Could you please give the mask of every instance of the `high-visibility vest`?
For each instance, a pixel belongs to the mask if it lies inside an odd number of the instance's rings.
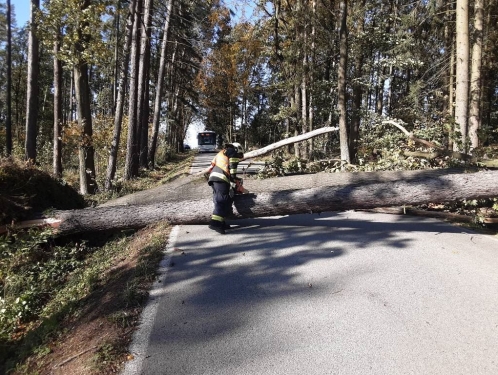
[[[230,157],[226,155],[227,150],[222,150],[216,155],[211,163],[210,171],[209,182],[227,182],[225,183],[235,182],[236,173],[238,164],[240,160],[240,155],[236,153],[230,156]]]

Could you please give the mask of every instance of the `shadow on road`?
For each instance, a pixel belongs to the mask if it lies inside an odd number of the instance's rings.
[[[152,333],[151,343],[164,341],[166,336],[170,340],[200,344],[250,325],[253,318],[262,312],[254,313],[271,301],[293,298],[306,299],[324,293],[340,293],[350,277],[347,266],[336,267],[334,263],[346,253],[378,248],[378,256],[382,257],[384,248],[404,250],[408,248],[412,239],[404,234],[416,231],[427,231],[427,222],[431,222],[431,231],[452,232],[458,233],[462,230],[433,220],[385,215],[386,221],[376,221],[351,219],[348,212],[341,213],[310,214],[231,221],[234,228],[223,237],[206,230],[205,226],[187,226],[177,242],[172,260],[173,266],[168,273],[163,297],[167,299],[162,332]],[[318,262],[325,262],[329,265],[314,273],[313,266]],[[371,272],[368,266],[363,270],[355,270],[356,278],[360,272]],[[327,279],[326,287],[321,287],[320,279]]]

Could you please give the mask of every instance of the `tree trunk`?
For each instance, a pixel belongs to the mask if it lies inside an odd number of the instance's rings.
[[[475,0],[474,31],[475,39],[473,43],[472,56],[472,64],[470,84],[470,97],[469,120],[469,138],[471,150],[479,146],[478,131],[481,124],[480,108],[481,102],[481,78],[482,56],[483,32],[483,19],[484,7],[483,0]]]
[[[445,58],[450,62],[445,77],[445,91],[447,94],[447,99],[444,105],[446,110],[443,112],[447,113],[447,122],[451,123],[454,116],[454,90],[455,68],[455,35],[452,19],[453,21],[452,15],[454,12],[453,3],[446,4],[445,17]],[[453,150],[454,136],[454,126],[449,126],[445,131],[447,134],[447,142],[446,147],[451,150]]]
[[[74,68],[75,91],[77,106],[78,123],[80,128],[79,162],[80,180],[80,191],[82,195],[93,194],[97,191],[94,156],[93,137],[93,130],[91,110],[89,81],[88,80],[88,65],[82,62]]]
[[[60,46],[60,34],[59,34],[54,44],[54,111],[53,158],[53,173],[58,178],[62,178],[62,132],[63,110],[62,89],[63,85],[62,66],[62,62],[58,57]]]
[[[12,90],[12,39],[11,16],[11,1],[7,0],[7,12],[6,16],[7,26],[7,62],[6,60],[7,70],[6,74],[7,76],[6,105],[6,110],[7,110],[5,123],[6,129],[6,155],[11,157],[12,151],[12,100],[11,96]]]
[[[449,202],[464,198],[469,199],[491,198],[498,196],[497,171],[491,171],[472,173],[457,173],[453,170],[402,171],[373,172],[302,175],[260,181],[252,180],[253,184],[259,184],[260,190],[255,194],[240,195],[235,197],[233,219],[293,214],[407,205],[413,205],[434,202]],[[79,232],[113,230],[142,227],[163,220],[175,224],[203,224],[208,222],[212,213],[212,202],[207,185],[204,180],[202,185],[208,192],[196,199],[192,197],[182,201],[167,201],[143,205],[109,206],[70,211],[54,211],[52,222],[56,221],[60,235]]]
[[[138,126],[137,109],[138,101],[137,97],[138,87],[139,55],[140,43],[140,26],[142,22],[141,14],[143,2],[143,0],[137,0],[132,34],[130,60],[129,100],[128,113],[128,126],[127,149],[124,174],[123,176],[124,180],[129,180],[138,176],[138,136],[137,131]]]
[[[115,176],[121,131],[124,108],[125,93],[127,84],[129,62],[130,58],[129,52],[131,44],[136,2],[138,0],[132,0],[129,5],[129,9],[127,17],[126,32],[123,50],[123,59],[120,67],[118,88],[115,113],[114,118],[114,124],[113,137],[110,150],[105,185],[105,189],[106,191],[110,190]]]
[[[35,13],[39,8],[39,0],[31,0],[31,9],[29,35],[28,67],[27,86],[27,102],[26,125],[25,154],[26,160],[35,163],[37,154],[36,144],[37,136],[38,106],[39,84],[38,80],[39,72],[39,45],[38,38],[36,34],[37,30],[37,23],[35,20]]]
[[[166,17],[163,29],[163,38],[161,46],[160,60],[155,93],[154,111],[153,118],[153,131],[150,145],[148,158],[149,164],[149,168],[154,168],[155,164],[155,156],[156,152],[160,121],[162,97],[164,89],[164,81],[166,66],[167,43],[169,32],[169,27],[173,2],[175,0],[168,0]]]
[[[143,20],[141,32],[138,81],[137,94],[137,117],[138,127],[137,131],[138,161],[140,168],[147,168],[148,146],[148,121],[150,113],[149,98],[148,92],[149,88],[150,62],[150,55],[152,15],[153,0],[144,0]]]
[[[75,46],[76,52],[79,60],[74,67],[74,80],[77,110],[78,124],[80,129],[79,160],[80,184],[80,191],[82,195],[90,194],[94,194],[97,190],[94,155],[93,136],[93,129],[91,107],[91,92],[89,84],[89,69],[84,54],[86,50],[86,45],[90,38],[87,23],[83,23],[79,26],[78,33],[78,40]],[[80,10],[84,12],[91,8],[91,0],[84,0],[81,4]]]
[[[350,161],[356,161],[357,157],[359,137],[359,132],[361,120],[361,113],[363,94],[363,88],[361,82],[363,74],[364,52],[361,44],[356,52],[355,64],[355,79],[353,85],[353,94],[351,120],[349,130],[349,147]],[[357,35],[362,35],[364,31],[364,23],[365,25],[364,16],[362,19],[357,21]],[[366,0],[362,0],[361,8],[364,9]]]
[[[455,118],[456,124],[459,128],[460,136],[461,145],[459,148],[456,143],[453,145],[458,147],[454,151],[459,151],[467,152],[468,118],[469,65],[469,30],[468,13],[469,5],[468,0],[457,0],[456,19],[456,49],[457,53],[456,64],[456,80],[455,103]]]
[[[347,11],[347,1],[345,0],[340,2],[341,15],[340,38],[340,57],[338,69],[338,101],[339,121],[340,143],[341,159],[348,163],[350,162],[349,143],[347,124],[346,81],[348,50]]]

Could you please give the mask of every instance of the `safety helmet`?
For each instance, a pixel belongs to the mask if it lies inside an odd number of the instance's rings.
[[[236,149],[238,153],[242,153],[243,155],[244,151],[243,148],[241,144],[237,142],[233,142],[232,144],[235,149]]]

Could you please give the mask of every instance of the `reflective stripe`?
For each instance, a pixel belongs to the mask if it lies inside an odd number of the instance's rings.
[[[215,157],[212,162],[213,167],[210,171],[209,182],[220,181],[228,183],[234,179],[236,175],[238,162],[240,161],[240,156],[238,153],[236,156],[228,157],[226,154],[226,150],[221,150]]]
[[[212,171],[210,176],[220,178],[218,179],[222,179],[222,180],[227,182],[228,183],[230,182],[228,178],[227,178],[225,174],[217,172]]]
[[[217,221],[223,222],[224,220],[224,218],[220,216],[216,215],[212,215],[211,219]]]

